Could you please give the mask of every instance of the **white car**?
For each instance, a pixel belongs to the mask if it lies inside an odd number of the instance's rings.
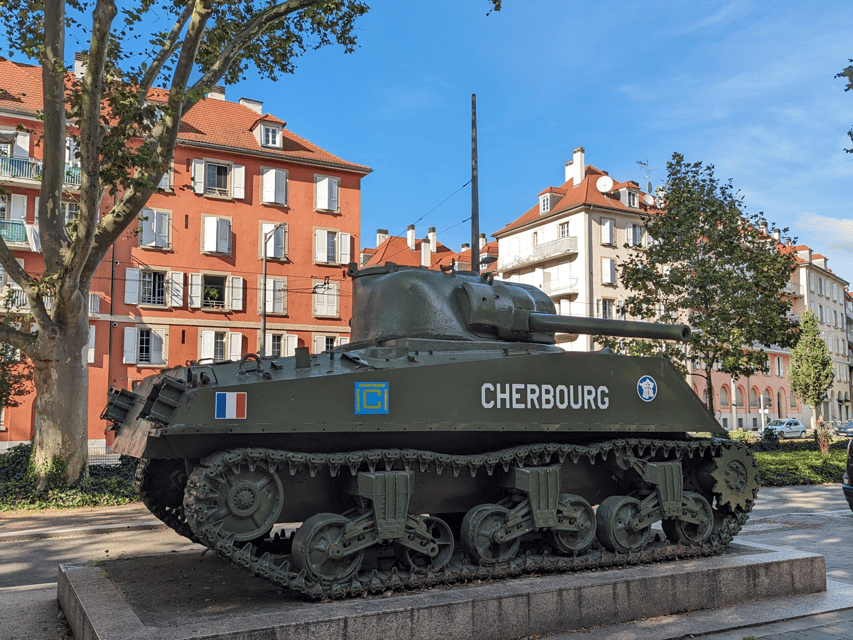
[[[762,436],[765,430],[775,430],[777,434],[780,438],[796,437],[804,438],[808,429],[798,419],[776,419],[769,421],[761,432]]]

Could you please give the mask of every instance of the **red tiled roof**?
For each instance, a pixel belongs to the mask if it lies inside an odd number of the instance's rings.
[[[390,236],[373,250],[370,258],[363,266],[363,268],[384,265],[387,261],[403,266],[421,266],[421,246],[427,240],[415,240],[415,251],[409,248],[406,237]],[[455,255],[450,249],[441,243],[437,243],[437,251],[431,257],[431,268],[442,262],[443,258]],[[367,253],[366,249],[362,252]]]
[[[252,132],[253,126],[262,119],[286,125],[284,121],[268,114],[259,117],[257,112],[244,105],[208,97],[198,103],[185,114],[179,127],[178,142],[200,143],[232,148],[235,152],[252,153],[263,152],[312,163],[330,164],[359,173],[368,173],[372,170],[367,166],[348,162],[326,151],[285,128],[282,132],[283,142],[282,149],[261,148]],[[34,115],[43,108],[43,95],[41,81],[41,69],[37,66],[17,63],[0,57],[0,110],[7,109]],[[149,91],[149,100],[162,101],[168,97],[168,91],[158,88]]]

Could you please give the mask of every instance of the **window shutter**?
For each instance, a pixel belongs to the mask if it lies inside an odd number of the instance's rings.
[[[601,223],[602,244],[610,245],[613,244],[613,221],[609,219],[603,219]]]
[[[287,172],[282,170],[276,170],[274,173],[275,203],[283,205],[287,205]]]
[[[261,171],[261,194],[262,202],[267,203],[275,203],[275,169],[264,167]]]
[[[287,233],[287,229],[286,224],[278,227],[273,237],[275,244],[274,251],[275,257],[282,259],[286,257],[287,253],[286,247],[287,241],[286,235]]]
[[[315,262],[320,263],[327,263],[327,245],[326,230],[315,230]]]
[[[229,278],[230,284],[230,311],[243,311],[243,278],[239,276],[232,276]]]
[[[196,194],[205,194],[205,164],[203,160],[194,159],[192,162],[192,175],[193,189]]]
[[[276,253],[276,237],[279,232],[272,233],[276,226],[272,223],[263,223],[261,231],[262,233],[262,241],[266,238],[265,252],[267,258],[277,258],[281,257]]]
[[[231,238],[231,229],[230,220],[223,218],[216,218],[217,233],[216,250],[218,253],[230,254]]]
[[[29,132],[21,131],[17,131],[15,139],[14,146],[12,150],[12,158],[29,158],[30,140],[30,136]]]
[[[338,339],[338,346],[340,346],[345,345],[350,343],[350,338],[346,336],[340,336]]]
[[[137,329],[134,327],[125,327],[124,332],[124,346],[123,363],[130,364],[135,364],[137,355]]]
[[[316,176],[315,179],[315,188],[316,210],[329,210],[329,178],[320,176]]]
[[[276,313],[287,313],[287,289],[286,280],[278,279],[274,281],[274,309]]]
[[[168,303],[170,307],[183,307],[183,279],[184,273],[171,271],[169,273],[167,285],[168,289]]]
[[[339,316],[339,286],[334,286],[329,288],[327,292],[327,305],[329,306],[332,316]]]
[[[814,284],[815,278],[814,273],[810,273],[809,276],[809,285],[810,291],[814,292]]]
[[[634,225],[629,222],[626,226],[626,243],[630,246],[634,246],[634,242],[633,229]]]
[[[124,300],[125,304],[134,305],[138,304],[139,282],[139,270],[134,268],[126,268],[125,283],[125,293]]]
[[[294,334],[288,334],[286,337],[286,350],[284,355],[287,357],[291,357],[295,355],[295,350],[298,345],[298,336]]]
[[[167,191],[171,190],[171,173],[172,171],[171,166],[164,172],[158,184],[157,188],[163,190]]]
[[[154,211],[148,208],[143,208],[140,214],[140,218],[147,218],[140,220],[141,226],[140,242],[142,246],[150,246],[155,244],[155,236],[156,214]]]
[[[229,332],[229,358],[234,361],[239,361],[242,356],[242,334],[238,332]]]
[[[272,334],[268,333],[265,335],[264,354],[268,356],[272,354]]]
[[[351,235],[348,233],[339,233],[339,264],[347,265],[350,261],[351,251],[350,247],[351,243]]]
[[[601,317],[602,309],[601,299],[596,299],[595,316],[599,318]]]
[[[335,178],[328,178],[328,187],[329,191],[328,196],[328,209],[332,211],[337,211],[339,207],[339,179]]]
[[[212,360],[214,356],[215,331],[201,331],[201,349],[200,360]]]
[[[212,216],[204,217],[204,235],[203,250],[206,252],[215,252],[217,248],[217,232],[218,218]]]
[[[165,345],[165,329],[150,329],[150,352],[151,364],[156,364],[161,365],[166,364],[166,360],[164,351]]]
[[[245,199],[245,190],[244,186],[245,182],[245,166],[233,165],[231,178],[232,184],[232,198],[237,199]]]
[[[159,211],[155,213],[155,224],[153,229],[155,236],[154,243],[157,247],[164,248],[169,248],[169,224],[170,214],[165,211]]]
[[[11,204],[8,219],[13,220],[25,221],[26,217],[27,196],[19,194],[11,194]]]
[[[190,308],[201,308],[202,302],[202,275],[199,273],[189,273],[189,282],[188,303]]]
[[[100,295],[96,292],[89,292],[89,314],[98,314],[100,305]]]
[[[315,336],[314,341],[314,353],[319,354],[325,351],[325,336]]]
[[[274,311],[275,288],[274,287],[275,281],[268,278],[266,282],[265,299],[265,307],[266,313],[273,313]]]
[[[87,352],[87,361],[90,365],[95,362],[95,337],[96,327],[93,325],[89,325],[89,336]]]

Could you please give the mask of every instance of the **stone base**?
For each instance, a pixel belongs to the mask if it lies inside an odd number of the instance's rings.
[[[826,591],[824,556],[754,544],[737,544],[724,556],[605,571],[523,578],[502,582],[439,587],[424,592],[391,594],[325,603],[301,602],[211,554],[175,553],[164,556],[113,560],[96,566],[59,565],[58,599],[77,640],[121,640],[140,639],[177,640],[231,638],[246,640],[331,639],[354,640],[482,639],[511,640],[530,635],[543,635],[695,611],[723,608],[762,599],[787,597]]]

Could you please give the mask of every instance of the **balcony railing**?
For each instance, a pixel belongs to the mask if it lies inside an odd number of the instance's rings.
[[[789,282],[783,290],[783,293],[797,297],[801,297],[803,295],[802,286],[798,284],[794,284]]]
[[[11,243],[26,244],[28,241],[24,222],[16,220],[0,220],[0,235],[6,243]]]
[[[42,160],[30,158],[20,158],[0,157],[0,178],[15,179],[34,180],[41,181],[43,174],[43,164]],[[65,164],[65,173],[63,181],[66,185],[79,186],[81,181],[79,166],[69,165]]]
[[[565,237],[552,241],[543,243],[535,246],[531,252],[517,254],[510,256],[500,256],[498,264],[498,270],[502,271],[522,266],[534,264],[552,259],[575,254],[578,252],[578,241],[577,237]]]
[[[578,278],[565,278],[563,279],[543,282],[542,287],[543,292],[553,297],[578,293]]]

